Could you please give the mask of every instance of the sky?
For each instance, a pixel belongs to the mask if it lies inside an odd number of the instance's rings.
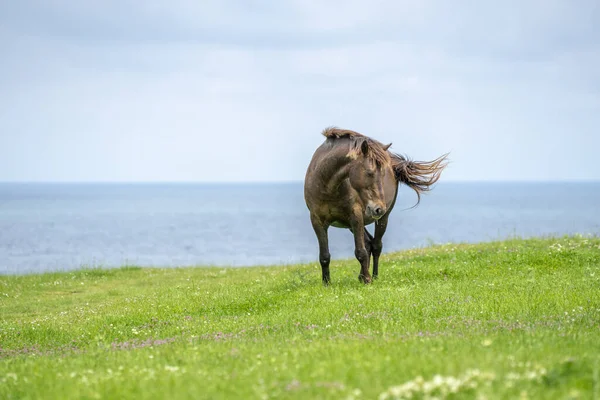
[[[0,2],[0,181],[97,182],[216,182],[301,181],[314,150],[323,140],[321,130],[332,125],[358,131],[391,145],[393,150],[417,160],[429,160],[449,151],[451,162],[441,181],[527,181],[600,180],[600,168],[596,163],[600,146],[600,1],[561,1],[508,0],[503,2],[368,0],[320,1],[182,0],[160,1],[100,0],[79,1],[25,0]]]

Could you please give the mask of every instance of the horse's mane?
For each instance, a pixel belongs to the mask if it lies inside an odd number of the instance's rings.
[[[386,146],[379,142],[357,132],[333,127],[328,127],[321,133],[329,139],[334,140],[342,138],[348,138],[354,141],[349,154],[350,157],[357,157],[361,154],[363,143],[366,142],[369,147],[368,156],[381,166],[391,166],[397,181],[404,183],[415,191],[418,197],[417,205],[419,203],[421,193],[425,192],[430,190],[432,185],[438,181],[442,172],[448,163],[448,154],[445,154],[432,161],[427,162],[419,161],[414,161],[405,156],[387,151],[390,145]]]
[[[387,150],[388,147],[377,141],[357,132],[350,130],[342,129],[335,127],[329,127],[324,129],[322,133],[326,138],[334,140],[342,138],[348,138],[353,140],[349,154],[350,157],[357,157],[361,154],[363,143],[366,143],[369,149],[367,157],[368,156],[380,166],[391,165],[391,161],[390,154]]]

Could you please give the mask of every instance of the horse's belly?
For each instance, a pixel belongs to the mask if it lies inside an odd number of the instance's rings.
[[[349,224],[338,221],[333,221],[330,225],[337,228],[343,228],[350,229],[350,225]],[[371,224],[376,221],[375,220],[365,215],[364,217],[363,215],[363,225],[366,226]]]
[[[349,226],[348,225],[338,221],[333,221],[331,224],[331,226],[338,228],[349,228]]]

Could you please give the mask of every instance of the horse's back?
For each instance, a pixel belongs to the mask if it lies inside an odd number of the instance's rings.
[[[344,151],[347,153],[349,150],[349,140],[345,138],[335,139],[328,138],[315,150],[307,171],[307,175],[316,171],[320,166],[321,163],[332,157],[339,156],[339,153]]]

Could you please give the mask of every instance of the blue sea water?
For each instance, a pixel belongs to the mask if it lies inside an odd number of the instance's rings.
[[[317,262],[317,242],[311,227],[303,197],[302,183],[272,184],[18,184],[0,183],[0,274],[15,274],[76,269],[83,267],[109,267],[125,265],[160,266],[217,265],[232,266]],[[425,195],[417,208],[409,209],[417,199],[410,189],[402,187],[384,239],[384,252],[424,246],[434,243],[490,241],[509,237],[556,236],[571,233],[600,234],[600,183],[442,183]],[[353,243],[350,231],[330,228],[330,247],[333,258],[353,257]]]

